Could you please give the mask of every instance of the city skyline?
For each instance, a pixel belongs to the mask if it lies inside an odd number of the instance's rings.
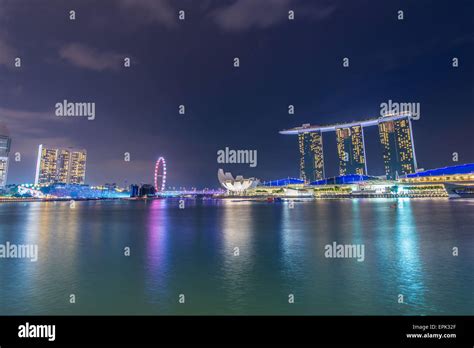
[[[308,123],[296,128],[281,130],[279,134],[297,134],[300,154],[299,178],[308,184],[312,182],[331,178],[325,175],[323,136],[323,132],[335,132],[339,173],[333,176],[360,175],[369,175],[365,154],[364,127],[378,125],[380,143],[383,149],[382,155],[385,173],[376,176],[395,181],[400,176],[417,173],[418,169],[415,153],[412,119],[418,120],[418,117],[409,112],[403,112],[364,120],[315,126]],[[85,181],[87,150],[61,146],[52,146],[39,144],[37,156],[34,185],[69,184],[90,185]],[[3,147],[0,171],[4,183],[8,173],[9,153],[11,143],[8,128],[1,124],[0,140]],[[156,183],[156,167],[153,179],[150,183]],[[161,156],[154,164],[164,160]],[[427,168],[431,170],[441,167]],[[160,185],[163,191],[165,185]],[[419,170],[426,171],[425,167]],[[284,177],[275,180],[283,180]]]
[[[10,160],[8,183],[33,182],[38,144],[55,144],[88,149],[87,184],[116,182],[121,185],[139,182],[153,183],[153,165],[160,154],[168,159],[170,186],[214,187],[218,185],[215,174],[220,165],[216,160],[216,151],[225,148],[258,150],[258,167],[230,163],[225,170],[267,180],[299,176],[296,138],[279,136],[278,131],[296,124],[347,122],[380,113],[380,104],[390,100],[421,103],[422,113],[415,125],[418,167],[427,169],[453,165],[453,152],[458,154],[458,163],[474,162],[474,152],[469,136],[472,122],[472,48],[473,36],[469,24],[470,2],[462,1],[456,6],[425,11],[428,1],[404,4],[405,20],[398,21],[396,6],[370,1],[364,3],[371,11],[365,11],[363,6],[338,1],[306,3],[289,0],[281,3],[269,2],[269,18],[252,4],[247,8],[216,2],[196,4],[189,1],[163,2],[166,6],[158,10],[146,2],[105,1],[98,4],[87,1],[53,2],[47,9],[38,4],[28,4],[28,10],[19,3],[0,1],[0,120],[10,128],[13,141],[10,155],[21,153],[21,161]],[[373,128],[365,132],[365,157],[371,175],[383,175],[386,167],[378,158],[383,148]],[[67,101],[79,103],[95,103],[95,117],[58,117],[54,105]],[[333,136],[324,138],[325,177],[338,176],[337,138]],[[176,14],[182,7],[186,12],[186,21],[180,22]],[[289,7],[295,11],[296,19],[291,23],[286,17]],[[121,67],[123,57],[130,57],[130,68]],[[78,13],[75,21],[68,20],[71,8]],[[21,58],[21,67],[14,67],[16,57]],[[233,67],[236,56],[240,62],[239,68]],[[130,154],[130,162],[124,161],[125,153]],[[16,18],[16,22],[6,21],[7,16]],[[343,66],[346,56],[349,60],[349,67]],[[433,136],[442,137],[444,141],[434,141]],[[294,106],[294,113],[289,113],[289,105]],[[25,15],[41,12],[41,16]],[[452,66],[455,57],[459,65]]]

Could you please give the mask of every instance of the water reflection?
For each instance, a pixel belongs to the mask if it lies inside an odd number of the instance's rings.
[[[295,268],[297,265],[297,256],[294,251],[297,244],[299,230],[297,222],[292,215],[294,208],[289,208],[289,204],[287,204],[283,207],[282,214],[281,227],[280,231],[282,238],[282,246],[281,250],[282,254],[283,268],[285,274],[290,275],[295,273]]]
[[[2,287],[15,294],[14,298],[10,300],[10,305],[15,306],[16,301],[26,304],[27,314],[49,313],[50,308],[56,305],[58,301],[66,306],[67,293],[74,292],[77,275],[77,257],[78,251],[77,238],[81,207],[78,203],[74,209],[70,209],[69,203],[44,203],[35,202],[14,206],[11,210],[20,210],[24,218],[16,228],[13,234],[9,234],[4,241],[2,236],[1,244],[7,241],[17,244],[30,244],[38,246],[38,262],[32,262],[28,259],[16,259],[6,260],[7,270]],[[55,282],[48,281],[55,278]],[[6,303],[4,309],[9,307]],[[58,300],[63,297],[64,301]]]
[[[186,210],[178,209],[177,201],[156,200],[146,203],[134,201],[112,202],[76,202],[76,209],[70,209],[68,202],[15,204],[0,204],[0,242],[39,243],[39,259],[37,263],[15,259],[0,259],[0,314],[226,314],[342,314],[346,315],[407,314],[472,314],[472,254],[464,251],[472,249],[472,205],[456,201],[378,200],[342,200],[296,203],[293,209],[284,204],[219,201],[218,205],[196,206],[186,203]],[[324,245],[334,242],[366,245],[366,260],[324,258]],[[67,303],[67,295],[73,291],[80,295],[78,305],[72,306]],[[186,307],[179,305],[176,300],[178,291],[188,294]],[[132,246],[132,258],[123,257],[123,246]],[[290,306],[286,304],[289,292],[295,292],[296,303]],[[458,258],[451,255],[451,246],[461,246]],[[405,295],[405,304],[397,304],[397,294]],[[234,256],[234,247],[239,247],[240,256]]]
[[[396,260],[398,268],[400,293],[404,295],[406,303],[420,309],[425,307],[425,289],[423,275],[423,265],[420,258],[419,240],[416,222],[412,209],[412,201],[408,199],[399,199],[396,210],[395,241],[397,248],[397,255]]]
[[[148,216],[147,225],[146,256],[146,290],[150,302],[155,302],[154,299],[158,296],[163,295],[168,291],[170,254],[169,253],[169,234],[168,217],[166,209],[167,207],[167,200],[154,200],[148,203],[147,218]]]
[[[360,205],[361,203],[359,199],[353,199],[351,203],[352,203],[352,243],[357,244],[364,244],[364,242],[362,232],[362,224],[363,218],[361,215],[360,209]]]
[[[253,233],[259,231],[254,231],[252,213],[253,205],[251,202],[237,202],[226,201],[222,206],[221,228],[223,237],[223,261],[222,265],[223,283],[223,287],[230,302],[235,303],[236,308],[244,304],[249,301],[245,297],[248,287],[251,283],[248,276],[253,266],[254,250],[254,246],[251,238]],[[239,256],[235,256],[236,248],[238,248]]]
[[[294,207],[290,208],[289,204],[282,205],[282,216],[280,228],[281,242],[281,253],[282,271],[283,275],[286,279],[287,283],[294,284],[303,274],[305,270],[309,265],[305,265],[305,259],[307,255],[303,243],[301,223],[301,214],[298,212],[304,208],[296,203]],[[291,287],[294,289],[296,284]]]

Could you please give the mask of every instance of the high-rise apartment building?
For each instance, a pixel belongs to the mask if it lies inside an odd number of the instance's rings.
[[[70,152],[70,165],[68,181],[67,182],[71,184],[85,184],[86,159],[87,155],[85,150],[74,150]]]
[[[11,144],[11,139],[8,134],[6,127],[0,125],[0,188],[4,188],[6,184],[7,180],[9,160],[9,155]]]
[[[38,151],[37,165],[36,169],[35,182],[36,185],[47,185],[56,183],[75,184],[85,184],[86,159],[87,155],[86,150],[82,149],[63,148],[49,147],[44,145],[40,145]]]

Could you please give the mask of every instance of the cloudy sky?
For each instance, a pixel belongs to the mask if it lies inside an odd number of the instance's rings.
[[[225,0],[216,1],[166,0],[42,0],[0,0],[0,122],[6,124],[13,139],[12,152],[21,154],[21,162],[11,161],[8,183],[33,182],[36,152],[39,143],[86,148],[88,152],[87,183],[94,184],[109,182],[152,182],[153,162],[161,155],[167,158],[169,184],[179,186],[217,186],[217,169],[221,167],[234,173],[268,179],[299,175],[297,137],[281,135],[277,131],[306,123],[319,124],[356,120],[380,115],[380,104],[389,100],[421,103],[421,118],[414,123],[415,146],[420,167],[433,168],[453,164],[453,152],[459,153],[459,162],[474,162],[473,130],[474,118],[472,1],[383,1]],[[226,148],[258,150],[257,167],[217,163],[217,150]],[[56,117],[54,105],[63,101],[96,103],[96,119],[90,122],[84,117]],[[369,174],[384,174],[377,129],[366,129],[366,142]],[[324,143],[327,175],[337,175],[335,135],[326,133]],[[124,57],[131,57],[131,67],[123,67]],[[295,115],[288,115],[288,104],[295,105]],[[185,10],[185,21],[179,21],[178,10]],[[288,21],[288,10],[295,11],[295,20]],[[349,57],[349,68],[343,68],[343,57]],[[185,115],[177,113],[180,104],[185,105]],[[240,59],[240,68],[233,67],[235,56]],[[459,67],[452,67],[453,57],[459,58]],[[124,161],[124,152],[130,152],[131,162]],[[21,67],[14,66],[16,56],[21,58]],[[70,20],[70,10],[75,10],[76,20]],[[398,10],[403,10],[404,20],[398,20]]]

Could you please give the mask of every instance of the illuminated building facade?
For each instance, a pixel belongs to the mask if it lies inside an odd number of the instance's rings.
[[[359,125],[354,125],[354,126],[336,129],[337,148],[339,161],[339,175],[345,175],[356,174],[363,175],[367,174],[363,128]]]
[[[130,188],[130,197],[139,197],[139,185],[133,184],[131,184],[129,190]]]
[[[298,134],[300,157],[300,178],[307,183],[324,178],[324,159],[323,152],[322,133],[317,131],[315,132],[306,132]]]
[[[259,180],[255,178],[244,178],[243,176],[239,175],[234,178],[230,172],[226,172],[222,169],[218,169],[218,179],[221,185],[230,192],[237,193],[242,193],[250,189],[255,188],[259,184]]]
[[[38,152],[36,172],[35,179],[35,185],[48,185],[56,182],[58,153],[57,149],[49,148],[41,144],[39,147]]]
[[[384,164],[386,177],[389,179],[396,179],[400,176],[408,174],[415,173],[417,167],[414,146],[412,131],[411,120],[408,116],[397,120],[393,120],[379,123],[379,130],[380,140],[384,148],[383,153]]]
[[[66,183],[68,182],[68,178],[70,165],[71,156],[70,155],[70,151],[66,149],[58,149],[57,168],[57,177],[56,181],[59,183]]]
[[[38,151],[37,163],[35,179],[35,185],[48,185],[56,183],[73,184],[85,184],[86,159],[87,155],[85,150],[81,149],[72,149],[49,147],[44,145],[40,145]]]
[[[9,158],[8,158],[10,150],[11,144],[11,139],[7,134],[6,136],[7,131],[3,132],[3,130],[0,134],[0,188],[4,188],[6,186],[8,170]]]
[[[408,111],[394,114],[388,114],[380,117],[357,121],[319,126],[307,124],[297,127],[280,131],[280,134],[298,135],[300,155],[300,176],[306,183],[324,179],[324,164],[322,140],[322,134],[326,132],[336,132],[337,148],[339,160],[339,175],[368,175],[365,150],[364,127],[378,126],[380,139],[384,149],[383,154],[385,173],[387,179],[395,179],[400,176],[416,172],[417,168],[411,121],[411,115]]]
[[[85,150],[72,150],[70,153],[70,164],[69,175],[67,183],[72,184],[85,184],[86,162],[87,154]]]

